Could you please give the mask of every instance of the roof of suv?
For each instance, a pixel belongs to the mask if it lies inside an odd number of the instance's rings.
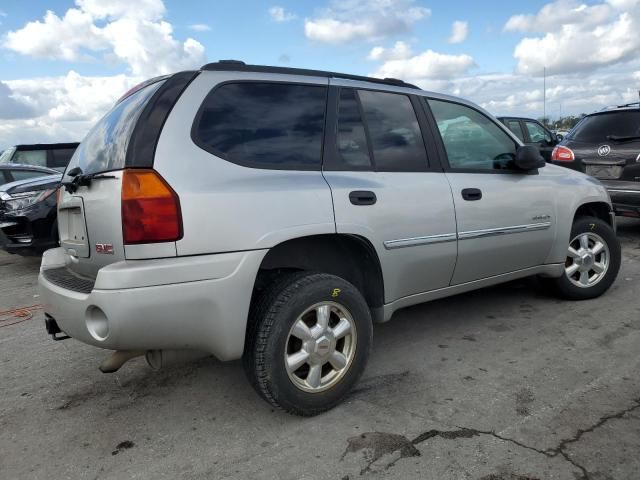
[[[377,78],[346,74],[328,71],[283,67],[279,67],[259,65],[250,65],[238,60],[221,60],[217,62],[206,64],[200,68],[204,71],[239,71],[265,73],[275,73],[333,78],[337,78],[360,81],[411,88],[421,90],[416,86],[394,78],[387,78],[381,79]]]
[[[606,107],[599,111],[587,115],[585,116],[590,116],[605,113],[625,111],[636,111],[640,110],[640,102],[634,102],[622,105]]]

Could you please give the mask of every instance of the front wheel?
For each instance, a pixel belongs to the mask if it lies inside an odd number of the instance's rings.
[[[244,365],[248,378],[258,393],[271,404],[293,414],[308,416],[317,414],[333,407],[343,400],[364,370],[371,346],[372,326],[370,311],[362,295],[353,285],[338,277],[332,275],[301,272],[287,275],[276,281],[257,299],[252,311],[245,344]]]
[[[602,295],[612,284],[615,280],[619,270],[621,261],[621,246],[613,230],[606,222],[594,217],[579,217],[573,224],[565,262],[563,275],[558,278],[545,280],[556,294],[564,298],[575,300],[591,299]]]

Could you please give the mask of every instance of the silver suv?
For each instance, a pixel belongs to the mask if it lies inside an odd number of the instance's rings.
[[[243,358],[248,377],[259,394],[270,403],[294,414],[312,415],[331,408],[345,398],[365,368],[371,346],[372,323],[388,321],[399,308],[535,274],[560,296],[573,300],[597,297],[610,287],[620,267],[620,253],[609,196],[601,183],[579,172],[544,163],[535,147],[523,146],[513,134],[482,108],[458,98],[427,92],[395,79],[382,80],[318,71],[246,65],[236,61],[222,61],[191,71],[151,80],[126,95],[85,137],[64,175],[58,214],[61,247],[45,252],[39,278],[48,331],[117,352],[102,367],[113,371],[130,357],[146,352],[148,361],[157,366],[177,351],[196,350],[227,360]]]

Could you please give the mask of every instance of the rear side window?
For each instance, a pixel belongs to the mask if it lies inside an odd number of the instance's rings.
[[[69,163],[66,171],[70,171],[73,167],[79,166],[85,174],[116,170],[124,168],[127,149],[132,132],[144,107],[151,97],[165,81],[158,81],[139,90],[115,105],[89,132],[76,151]]]
[[[320,170],[327,88],[323,86],[260,82],[240,82],[225,84],[214,89],[205,100],[194,124],[192,135],[197,145],[206,150],[229,161],[250,167],[271,169]]]
[[[427,167],[427,159],[425,147],[417,117],[409,97],[405,95],[374,91],[358,90],[371,141],[376,171],[424,171]]]
[[[506,120],[505,123],[509,130],[513,133],[523,142],[525,141],[523,133],[521,127],[520,122],[517,120]]]
[[[59,149],[54,149],[50,150],[50,161],[48,166],[55,169],[60,171],[64,171],[75,151],[75,148],[63,148]]]
[[[28,165],[40,166],[47,167],[47,154],[46,150],[17,150],[14,155],[12,159],[12,163],[16,163]]]
[[[591,143],[596,143],[605,142],[611,140],[609,137],[633,137],[640,136],[640,111],[636,110],[622,111],[598,114],[586,117],[571,131],[567,138],[572,140]]]
[[[525,123],[531,142],[534,143],[551,142],[551,136],[548,131],[539,124],[535,122],[527,121]]]

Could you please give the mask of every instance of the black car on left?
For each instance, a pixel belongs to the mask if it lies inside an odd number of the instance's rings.
[[[60,172],[51,168],[39,166],[20,164],[9,163],[7,164],[0,164],[0,191],[3,185],[14,182],[33,179],[44,176],[58,174]]]
[[[31,179],[14,182],[0,186],[0,244],[7,252],[25,255],[39,254],[48,249],[57,246],[58,242],[57,211],[57,192],[63,174],[56,173]]]

